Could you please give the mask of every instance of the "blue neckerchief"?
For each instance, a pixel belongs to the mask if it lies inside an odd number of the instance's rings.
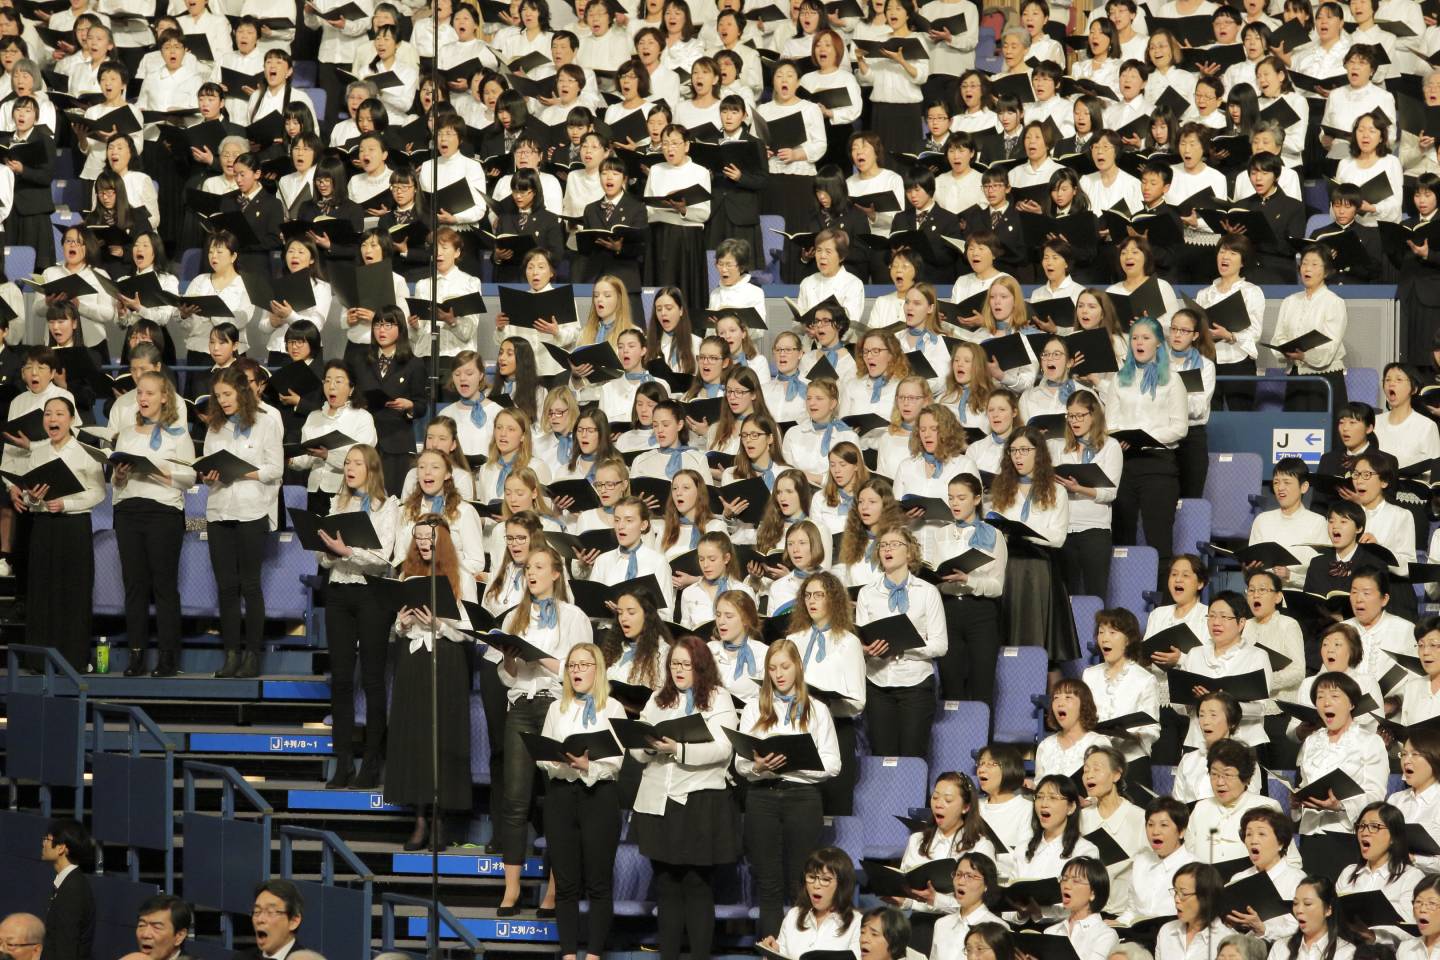
[[[569,462],[574,448],[574,439],[572,434],[558,434],[557,437],[557,457],[560,462]]]
[[[699,529],[695,524],[693,520],[681,515],[678,520],[680,527],[690,527],[690,549],[693,550],[697,548],[701,533]]]
[[[866,533],[867,543],[864,555],[864,559],[873,565],[875,552],[877,543],[877,534],[867,531]]]
[[[1142,371],[1141,392],[1152,397],[1156,396],[1159,383],[1159,363],[1154,360],[1147,363],[1136,363]]]
[[[445,510],[445,495],[442,493],[430,496],[430,508],[429,512],[444,516]]]
[[[790,374],[777,374],[775,378],[786,385],[784,399],[788,401],[799,399],[805,395],[806,384],[801,379],[798,373]]]
[[[594,476],[598,466],[597,454],[588,454],[580,453],[576,460],[577,464],[590,464],[589,468],[586,474],[585,479],[593,484]]]
[[[703,384],[704,398],[709,399],[723,396],[724,388],[723,384],[708,384]]]
[[[655,432],[652,428],[646,439],[647,444],[653,446],[658,445],[658,441]]]
[[[823,662],[826,655],[826,636],[827,630],[812,625],[804,656],[803,665],[809,667],[813,651],[815,663]]]
[[[928,452],[923,452],[922,457],[929,467],[931,472],[931,479],[938,479],[941,475],[943,463],[936,455]]]
[[[677,442],[674,446],[658,448],[661,453],[668,455],[668,459],[665,469],[666,478],[672,480],[683,467],[683,455],[693,448]]]
[[[1171,357],[1175,360],[1180,362],[1179,369],[1199,369],[1202,365],[1201,355],[1197,348],[1193,347],[1183,351],[1179,351],[1171,350]]]
[[[685,711],[686,715],[692,715],[695,711],[695,695],[693,687],[685,689]]]
[[[834,431],[838,428],[837,421],[833,418],[823,424],[811,420],[812,431],[822,432],[820,451],[822,457],[828,457],[832,444]]]
[[[495,496],[502,499],[504,495],[504,484],[514,469],[518,453],[512,454],[508,461],[502,456],[497,458],[496,462],[499,468],[495,489]]]
[[[991,442],[998,446],[1003,446],[1007,438],[992,430],[987,433]]]
[[[959,417],[963,420],[967,409],[971,393],[971,389],[968,385],[961,388],[960,396],[958,406]]]
[[[143,423],[153,425],[149,440],[149,446],[151,450],[160,450],[162,443],[162,434],[168,434],[172,436],[182,435],[186,432],[185,428],[177,426],[173,427],[164,426],[157,421],[149,418],[143,418]]]
[[[635,579],[638,575],[638,551],[641,545],[637,544],[636,546],[628,550],[622,546],[618,548],[621,555],[627,558],[626,577],[626,581]]]
[[[953,522],[958,530],[970,529],[972,532],[969,546],[989,552],[994,549],[996,540],[996,529],[978,518],[968,522],[957,520]]]
[[[513,396],[515,388],[515,382],[513,378],[504,378],[502,381],[501,391],[502,395]]]
[[[922,351],[926,349],[931,345],[939,344],[939,337],[935,334],[921,327],[911,329],[907,331],[912,340],[912,349]]]
[[[847,517],[853,505],[854,499],[853,495],[842,489],[838,490],[839,503],[837,509],[839,516],[843,517]]]
[[[907,423],[902,420],[900,426],[902,430],[908,434],[914,432],[915,427],[915,423]]]
[[[624,375],[625,380],[635,383],[643,383],[648,382],[654,379],[648,371],[642,370],[637,372],[626,372]]]
[[[371,512],[372,504],[372,497],[368,494],[364,494],[361,499],[360,510],[361,513],[367,513]]]
[[[1094,448],[1086,439],[1077,439],[1081,449],[1082,463],[1088,463],[1092,462],[1097,451]]]
[[[1063,404],[1067,403],[1076,390],[1076,382],[1072,379],[1067,379],[1064,381],[1055,381],[1045,378],[1045,385],[1057,390],[1057,396],[1059,401]]]
[[[1010,326],[1008,322],[996,320],[996,325],[997,333],[1006,332],[1010,331]]]
[[[632,644],[627,646],[619,661],[619,666],[624,666],[634,661],[636,654],[636,646]]]
[[[1020,520],[1022,521],[1028,521],[1031,507],[1031,493],[1034,491],[1027,491],[1022,507]],[[1022,485],[1028,486],[1032,484],[1032,478],[1027,476],[1020,476],[1018,482]]]
[[[253,422],[251,426],[241,426],[240,418],[238,414],[233,414],[228,417],[228,421],[232,427],[236,438],[244,439],[249,437],[253,428]]]
[[[884,376],[870,378],[871,391],[870,402],[875,403],[880,402],[883,391],[888,384],[888,378]]]
[[[558,609],[554,598],[549,598],[536,601],[536,607],[538,612],[537,625],[542,629],[552,629],[558,627]]]
[[[605,514],[613,517],[616,508],[614,505],[606,506],[602,504],[602,505],[599,509]]]
[[[909,608],[908,583],[908,573],[899,584],[892,583],[887,576],[882,581],[888,592],[888,609],[893,613],[908,613]]]
[[[761,471],[761,477],[764,481],[768,489],[773,490],[776,479],[775,466],[773,463]]]
[[[727,574],[723,574],[713,580],[701,577],[704,584],[713,588],[717,596],[729,590],[731,585]]]
[[[470,421],[474,427],[484,427],[488,420],[484,407],[483,397],[477,397],[470,399],[460,398],[459,404],[470,409]]]
[[[731,357],[733,363],[739,366],[748,368],[750,365],[750,358],[743,349],[732,354]]]
[[[582,695],[577,695],[577,700],[583,703],[584,707],[582,715],[582,727],[589,727],[593,725],[597,722],[598,718],[595,701],[593,694],[584,694]]]
[[[788,726],[794,726],[795,714],[797,707],[797,695],[793,693],[787,696],[778,691],[773,691],[773,699],[786,705],[786,722]]]
[[[753,652],[749,647],[748,638],[743,638],[737,646],[722,641],[722,646],[725,651],[736,655],[736,663],[732,680],[738,680],[745,676],[755,676],[758,672],[758,667]]]
[[[592,345],[598,344],[607,340],[614,326],[614,321],[608,322],[600,321],[598,325],[595,338],[592,342]]]
[[[844,344],[838,341],[833,347],[827,348],[821,347],[821,351],[838,374],[839,372],[838,368]]]
[[[673,368],[678,370],[680,366],[680,357],[677,338],[672,335],[667,334],[671,339],[671,346],[668,355],[669,364]]]
[[[525,571],[523,566],[517,565],[511,574],[510,590],[518,592],[522,587],[525,581]]]

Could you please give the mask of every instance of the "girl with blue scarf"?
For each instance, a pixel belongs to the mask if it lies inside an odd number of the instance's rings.
[[[620,454],[614,445],[608,418],[601,410],[590,408],[576,418],[573,434],[573,442],[568,459],[563,464],[557,479],[584,479],[594,483],[600,465],[610,459],[620,459]],[[573,500],[567,496],[556,499],[557,508],[568,512],[573,506]]]
[[[715,324],[716,334],[726,342],[732,364],[732,369],[737,367],[749,369],[754,372],[762,386],[772,380],[768,361],[755,345],[745,324],[734,313],[722,312],[717,318]]]
[[[697,371],[696,355],[702,339],[693,333],[693,325],[685,305],[684,296],[677,286],[664,286],[656,291],[652,304],[652,315],[646,328],[646,363],[661,360],[674,372],[694,375]]]
[[[579,406],[574,394],[566,385],[550,388],[545,398],[543,407],[544,417],[540,432],[535,442],[535,455],[545,461],[550,469],[552,477],[560,478],[564,475],[565,467],[572,455],[575,443],[574,430],[579,414]]]
[[[741,423],[759,414],[774,419],[767,407],[761,380],[753,369],[731,366],[724,377],[724,400],[720,407],[718,420],[708,431],[706,437],[706,447],[709,451],[733,455],[739,451],[739,431]]]
[[[1059,336],[1048,337],[1039,351],[1040,368],[1037,382],[1025,390],[1021,397],[1020,413],[1022,419],[1028,422],[1035,417],[1063,414],[1067,403],[1077,390],[1085,388],[1069,373],[1075,362],[1070,349],[1065,339]]]
[[[967,454],[982,473],[997,474],[1003,465],[1005,445],[1021,423],[1019,412],[1020,397],[1007,387],[997,387],[990,395],[987,403],[986,416],[987,424],[985,436],[976,440],[967,447]]]
[[[1067,491],[1070,511],[1069,531],[1060,554],[1066,586],[1071,594],[1107,597],[1113,542],[1111,530],[1112,508],[1125,467],[1124,454],[1119,443],[1108,435],[1105,411],[1097,396],[1086,389],[1071,397],[1066,409],[1066,428],[1064,442],[1051,446],[1056,467],[1092,465],[1102,471],[1109,485],[1086,485],[1069,476],[1057,474],[1057,479]]]
[[[827,468],[820,488],[810,503],[809,516],[828,536],[843,532],[853,507],[855,496],[862,485],[869,480],[869,471],[858,443],[846,441],[836,444],[827,458]]]
[[[598,387],[591,386],[580,389],[576,394],[581,403],[597,403],[600,409],[613,421],[622,421],[630,415],[636,392],[641,384],[653,381],[655,377],[645,369],[645,346],[644,333],[636,327],[620,332],[616,339],[615,352],[620,365],[620,375],[608,380]]]
[[[821,844],[823,828],[822,798],[818,784],[839,774],[842,759],[830,712],[822,701],[809,695],[800,651],[792,641],[783,638],[771,645],[765,655],[759,696],[744,707],[739,722],[739,732],[764,740],[774,736],[810,735],[823,766],[818,769],[793,767],[781,751],[756,748],[752,759],[736,758],[736,772],[748,781],[745,829],[747,858],[756,889],[760,912],[758,935],[763,938],[778,935],[784,913],[785,896],[812,851]]]
[[[710,532],[724,533],[728,530],[724,521],[711,513],[707,485],[704,477],[699,471],[684,469],[676,474],[670,485],[670,494],[665,505],[659,547],[668,562],[698,548],[702,536]],[[699,580],[697,576],[674,570],[672,576],[676,590],[682,589]]]
[[[755,546],[758,553],[764,557],[782,548],[787,533],[795,524],[806,521],[808,505],[813,500],[814,492],[804,473],[795,469],[787,469],[777,477],[773,491],[756,531]],[[760,578],[784,576],[787,571],[782,567],[765,567],[757,561],[751,561],[747,573]]]
[[[544,800],[544,825],[555,892],[555,910],[562,956],[577,956],[581,932],[580,900],[589,900],[584,940],[587,955],[603,956],[613,918],[613,869],[621,831],[621,792],[617,782],[623,757],[610,729],[611,720],[624,718],[625,712],[619,701],[607,696],[607,661],[600,648],[591,642],[571,647],[561,673],[561,694],[548,708],[540,735],[561,742],[574,735],[610,734],[614,757],[596,758],[587,750],[577,755],[566,751],[566,762],[539,762],[549,779]]]
[[[995,385],[989,374],[987,357],[981,344],[966,341],[956,345],[952,353],[944,391],[939,401],[952,407],[960,423],[967,428],[985,432],[989,425],[986,414],[988,401]]]
[[[708,645],[717,667],[721,684],[737,701],[752,702],[759,694],[767,645],[762,635],[761,621],[753,595],[739,590],[730,590],[716,598],[714,630]]]
[[[698,447],[692,444],[685,422],[684,405],[678,402],[666,399],[656,405],[651,415],[652,441],[633,463],[631,476],[670,481],[686,469],[708,477],[710,469],[702,444]]]
[[[856,719],[865,708],[867,700],[866,663],[861,641],[855,633],[851,604],[845,588],[839,579],[829,572],[817,572],[804,577],[798,592],[798,600],[791,615],[786,639],[801,652],[801,660],[810,692],[823,691],[832,713],[842,760],[840,772],[821,786],[825,814],[831,816],[851,815],[853,807],[856,760]]]
[[[924,532],[924,552],[928,566],[938,572],[948,562],[975,551],[990,558],[967,572],[953,568],[935,577],[944,605],[949,643],[946,653],[939,659],[938,668],[942,700],[989,700],[993,696],[995,667],[1001,644],[1000,597],[1003,589],[1008,552],[1004,537],[980,516],[982,505],[982,485],[972,474],[962,473],[951,478],[947,486],[947,498],[953,519],[950,524],[928,526]]]
[[[775,372],[774,377],[762,386],[766,405],[779,422],[797,423],[804,419],[805,409],[806,385],[800,374],[800,363],[803,356],[803,345],[800,336],[790,330],[775,336],[771,346],[771,359]]]
[[[768,598],[767,612],[771,616],[789,615],[798,602],[801,584],[808,577],[827,568],[828,534],[823,534],[812,520],[803,520],[791,525],[785,535],[784,566],[767,568],[765,572],[772,579],[766,592]]]
[[[781,452],[781,439],[778,425],[766,415],[755,415],[744,421],[739,429],[740,447],[734,466],[724,469],[719,482],[724,485],[754,478],[762,479],[772,491],[779,476],[787,467]],[[752,505],[748,500],[724,501],[724,515],[742,531],[747,542],[753,542],[753,525],[738,519]]]
[[[682,591],[679,598],[679,623],[687,629],[694,629],[715,619],[715,601],[721,595],[731,590],[743,592],[753,597],[753,590],[745,583],[734,547],[726,533],[705,533],[701,538],[696,552],[700,578]]]
[[[884,476],[895,477],[902,462],[912,454],[911,448],[917,420],[922,409],[934,401],[934,393],[929,381],[917,375],[910,375],[903,379],[896,390],[894,406],[888,415],[889,424],[885,429],[866,433],[866,444],[875,449],[875,471]]]
[[[904,525],[906,521],[893,494],[890,482],[881,477],[870,477],[858,490],[844,529],[835,563],[837,574],[850,587],[862,586],[882,577],[877,547],[879,531],[887,527]]]
[[[461,450],[471,454],[486,454],[490,446],[496,417],[504,408],[485,395],[484,359],[474,350],[465,350],[455,355],[455,364],[448,381],[459,399],[441,409],[438,414],[452,419],[456,428],[456,440]]]
[[[603,644],[607,652],[608,676],[613,683],[611,693],[621,700],[627,715],[636,716],[648,701],[651,694],[660,689],[664,679],[664,663],[672,642],[671,634],[648,591],[626,591],[615,599],[614,629],[605,633]],[[627,762],[621,776],[623,800],[626,809],[632,804],[640,773],[638,765]]]
[[[720,410],[725,401],[725,378],[731,367],[727,345],[719,336],[710,335],[703,339],[696,355],[697,367],[696,379],[683,396],[688,405],[696,401],[718,401],[710,405],[716,407],[713,416],[696,417],[693,412],[687,413],[687,425],[692,432],[701,435],[706,434],[712,422],[718,421]]]
[[[848,382],[857,375],[857,362],[850,349],[842,340],[850,322],[843,307],[821,304],[814,307],[805,317],[805,329],[812,342],[812,346],[802,359],[801,370],[809,380],[818,379],[820,375],[813,373],[813,369],[823,358],[833,372],[832,378],[840,382]]]
[[[469,501],[477,500],[474,474],[466,457],[459,444],[456,423],[451,417],[440,415],[431,420],[426,427],[423,450],[432,450],[442,455],[449,463],[456,488],[462,499]],[[405,475],[400,495],[402,501],[408,499],[417,486],[417,472],[412,466]]]
[[[653,426],[653,415],[657,405],[670,397],[668,388],[663,380],[652,380],[641,384],[636,391],[628,421],[628,428],[616,434],[614,441],[616,449],[622,453],[638,453],[650,450],[658,446]],[[616,423],[617,430],[626,425]]]
[[[938,404],[929,404],[920,411],[909,447],[910,456],[905,459],[894,473],[896,497],[902,501],[910,496],[942,500],[946,497],[949,481],[958,474],[979,477],[978,469],[967,454],[963,429],[949,409]],[[913,520],[921,520],[928,526],[945,526],[947,521],[926,518],[923,507],[907,508],[907,515]]]
[[[502,917],[518,912],[521,870],[525,859],[529,816],[533,798],[534,765],[522,735],[541,733],[546,719],[561,692],[560,674],[573,646],[592,643],[590,618],[569,602],[564,561],[552,546],[533,546],[525,568],[526,592],[518,607],[505,617],[502,631],[547,654],[542,660],[526,661],[497,634],[493,642],[505,654],[497,674],[508,690],[509,709],[504,728],[504,762],[503,789],[496,807],[496,832],[504,863],[505,887],[500,908]]]
[[[1043,646],[1051,664],[1079,657],[1079,645],[1057,553],[1066,541],[1069,525],[1069,501],[1066,489],[1057,482],[1046,438],[1034,427],[1024,427],[1014,433],[1005,448],[1006,457],[990,489],[993,510],[990,515],[1023,524],[1033,535],[1007,534],[1008,557],[1002,605],[1008,629],[1005,646]]]
[[[879,635],[864,646],[867,668],[866,726],[872,749],[884,756],[926,756],[934,720],[936,695],[932,661],[944,656],[948,648],[945,614],[938,589],[916,576],[921,564],[920,546],[904,523],[883,525],[878,532],[876,555],[882,575],[861,589],[856,602],[855,622],[860,629],[891,618],[907,618],[920,636],[920,647],[893,652],[887,639]]]
[[[529,418],[520,409],[502,409],[496,417],[485,464],[479,470],[476,482],[478,499],[487,502],[503,500],[506,480],[516,472],[528,468],[533,471],[542,483],[550,481],[549,472],[544,463],[533,457],[533,442]]]
[[[859,358],[863,368],[861,377],[845,381],[841,396],[840,414],[845,417],[867,413],[871,413],[887,418],[893,408],[895,394],[901,380],[910,375],[910,367],[904,351],[894,334],[870,330],[858,344]]]
[[[813,483],[823,483],[831,453],[840,445],[847,442],[858,446],[860,439],[853,429],[839,418],[839,388],[835,380],[826,378],[811,381],[805,386],[804,413],[785,434],[782,450],[786,462],[804,471]]]
[[[709,958],[715,934],[715,868],[737,862],[742,854],[740,813],[727,771],[734,753],[724,729],[734,729],[739,721],[731,699],[721,686],[715,661],[706,645],[694,636],[680,637],[666,659],[666,680],[641,713],[640,720],[653,724],[699,715],[710,735],[709,742],[682,743],[670,738],[649,741],[648,748],[630,752],[645,766],[629,826],[641,853],[651,860],[656,887],[661,956],[678,959],[687,938],[691,957]]]

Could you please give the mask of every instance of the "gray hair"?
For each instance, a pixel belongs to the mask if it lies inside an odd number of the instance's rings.
[[[1153,956],[1150,951],[1136,943],[1124,942],[1117,945],[1110,953],[1111,958],[1119,955],[1124,957],[1128,960],[1154,960]]]
[[[367,80],[357,80],[348,84],[346,88],[346,94],[347,100],[351,92],[358,90],[365,92],[366,99],[378,98],[378,89],[375,84]]]
[[[1228,946],[1233,946],[1241,956],[1241,960],[1264,960],[1268,954],[1268,950],[1264,941],[1256,937],[1242,934],[1231,934],[1222,940],[1217,950],[1217,954]]]
[[[16,62],[11,71],[23,72],[30,76],[37,89],[44,88],[44,82],[41,69],[34,59],[22,58]]]
[[[1020,40],[1024,48],[1028,49],[1031,45],[1031,37],[1027,30],[1020,27],[1011,27],[1004,30],[1000,39],[1002,43],[1007,38],[1014,36]]]
[[[1251,128],[1251,138],[1260,133],[1268,133],[1273,137],[1277,145],[1283,147],[1285,140],[1285,130],[1276,120],[1257,120]]]
[[[248,139],[242,136],[233,135],[224,137],[220,143],[217,155],[224,152],[231,147],[238,147],[241,154],[249,152],[249,143]]]

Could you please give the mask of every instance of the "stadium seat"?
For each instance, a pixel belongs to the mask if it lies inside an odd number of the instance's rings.
[[[324,119],[329,115],[326,113],[327,107],[327,96],[326,91],[322,88],[316,87],[305,90],[305,95],[308,95],[313,105],[316,117],[320,118],[322,126],[326,123]]]
[[[490,747],[483,705],[478,693],[472,692],[470,699],[471,758],[470,762],[472,783],[489,785],[492,781],[490,766]]]
[[[1047,688],[1048,666],[1045,651],[1039,647],[1003,647],[996,666],[992,739],[999,742],[1034,743],[1041,728],[1039,712],[1032,699],[1044,694]]]
[[[179,569],[179,585],[182,614],[188,616],[215,616],[218,612],[218,594],[208,550],[208,543],[195,534],[186,534],[182,542]]]
[[[177,277],[181,290],[185,289],[191,281],[202,272],[203,262],[203,252],[198,248],[187,248],[181,254],[179,261],[179,271]]]
[[[1113,551],[1108,595],[1106,601],[1108,607],[1123,607],[1131,611],[1143,623],[1153,605],[1147,596],[1154,591],[1158,576],[1158,553],[1154,548],[1146,546],[1115,547]]]
[[[1099,597],[1087,595],[1071,595],[1070,600],[1073,619],[1082,654],[1079,659],[1083,665],[1098,663],[1100,659],[1094,647],[1095,627],[1095,619],[1104,607],[1104,601]]]
[[[314,576],[317,566],[314,554],[304,548],[292,532],[270,538],[262,570],[262,579],[267,617],[271,619],[308,619],[312,611],[310,591],[301,581],[301,576]]]
[[[113,486],[107,484],[103,500],[91,511],[91,529],[96,532],[113,529]]]
[[[1177,767],[1169,765],[1151,765],[1151,786],[1158,796],[1170,796],[1173,792],[1174,779]]]
[[[716,266],[716,254],[714,250],[707,250],[706,255],[708,286],[712,289],[719,285],[719,275]]]
[[[833,845],[845,851],[857,865],[865,854],[865,836],[864,823],[859,816],[838,816],[833,818],[833,834],[829,841]]]
[[[1275,380],[1264,380],[1256,384],[1255,403],[1255,410],[1271,413],[1278,413],[1283,411],[1287,382],[1277,379]],[[1264,370],[1265,376],[1278,378],[1285,375],[1287,371],[1281,368],[1271,367]]]
[[[1177,552],[1199,552],[1210,545],[1212,535],[1212,519],[1213,513],[1211,505],[1206,499],[1180,499],[1173,528],[1172,548]]]
[[[617,916],[635,917],[652,915],[654,909],[654,897],[651,889],[653,873],[650,860],[639,853],[638,846],[623,842],[617,849],[614,867],[613,887],[614,909]]]
[[[313,92],[318,82],[318,62],[310,59],[302,58],[296,60],[293,66],[292,85],[296,88],[304,88],[309,92]]]
[[[902,854],[909,835],[909,829],[896,818],[897,812],[904,812],[925,801],[929,790],[928,768],[922,759],[910,757],[863,757],[859,761],[854,802],[855,815],[861,821],[864,831],[864,856],[882,859],[898,858]]]
[[[12,281],[20,278],[32,276],[35,272],[36,254],[34,247],[17,245],[4,247],[4,263],[5,279]]]
[[[1286,814],[1290,814],[1291,800],[1291,793],[1285,784],[1277,781],[1269,776],[1265,776],[1262,788],[1269,797],[1275,800]],[[1298,773],[1293,770],[1273,770],[1272,773],[1285,780],[1293,783],[1298,782]]]
[[[1260,455],[1253,453],[1213,453],[1209,454],[1209,470],[1206,480],[1204,497],[1212,507],[1211,535],[1213,540],[1247,540],[1258,506],[1263,485],[1263,465]]]
[[[93,612],[97,615],[122,615],[124,611],[124,589],[116,535],[113,529],[103,529],[96,532],[94,538],[94,579],[92,593]]]
[[[931,736],[931,769],[938,772],[957,771],[974,778],[976,762],[973,753],[987,744],[990,724],[990,711],[986,704],[976,701],[945,701],[940,704]]]
[[[1344,376],[1346,391],[1349,400],[1367,403],[1373,407],[1378,407],[1380,399],[1380,372],[1372,368],[1351,368],[1346,370]]]
[[[1306,226],[1306,237],[1310,236],[1313,232],[1323,227],[1332,222],[1332,219],[1328,212],[1328,197],[1324,200],[1322,208],[1325,212],[1311,214],[1307,219]],[[1307,207],[1312,206],[1307,199]],[[1322,184],[1321,191],[1323,193],[1325,189]]]
[[[780,278],[780,265],[784,241],[784,237],[774,231],[785,231],[785,223],[783,217],[776,215],[760,215],[759,224],[762,235],[763,257],[757,257],[756,270],[754,278],[757,283],[778,283]]]

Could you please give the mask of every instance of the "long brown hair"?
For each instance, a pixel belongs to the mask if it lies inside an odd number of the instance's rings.
[[[983,835],[983,826],[976,787],[967,775],[952,770],[941,774],[936,778],[935,787],[945,783],[950,783],[957,787],[961,795],[962,802],[968,807],[959,831],[960,846],[966,850],[971,850]],[[932,843],[939,830],[933,821],[922,831],[919,852],[924,857],[929,858]]]
[[[790,634],[805,632],[816,626],[804,601],[804,592],[813,585],[821,587],[826,593],[829,615],[828,629],[837,633],[854,632],[854,622],[847,591],[839,579],[826,570],[809,576],[802,582],[797,601],[793,609],[788,627]]]
[[[671,483],[672,495],[667,497],[663,517],[663,524],[660,545],[662,553],[678,542],[682,527],[680,514],[674,503],[673,494],[674,481],[683,476],[689,479],[694,483],[697,493],[696,504],[694,510],[694,527],[703,534],[713,517],[710,507],[706,480],[695,470],[687,468],[677,472]]]
[[[999,470],[991,486],[992,502],[997,511],[1008,509],[1019,495],[1020,475],[1014,466],[1010,451],[1017,440],[1026,439],[1035,447],[1035,463],[1031,476],[1031,501],[1042,509],[1052,509],[1057,501],[1055,474],[1047,443],[1042,433],[1034,427],[1024,426],[1013,431],[1006,443]]]
[[[849,441],[840,441],[832,446],[830,455],[838,457],[856,468],[854,481],[856,493],[870,478],[870,473],[860,448],[856,443]],[[828,464],[822,492],[825,503],[831,507],[837,507],[840,502],[840,488],[829,469]]]
[[[789,519],[782,514],[773,490],[768,500],[756,534],[756,547],[762,553],[770,553],[781,541],[790,523]],[[794,486],[802,513],[807,513],[814,491],[805,473],[799,469],[791,468],[785,470],[777,476],[775,483],[777,489],[782,481],[788,480]]]
[[[752,399],[752,414],[748,417],[739,417],[733,413],[727,398],[722,397],[715,435],[711,443],[712,449],[719,449],[728,443],[730,439],[738,434],[742,421],[754,417],[761,417],[768,421],[773,419],[764,396],[762,386],[755,372],[747,367],[733,366],[727,369],[721,380],[722,385],[728,388],[731,382],[750,392]]]
[[[1104,409],[1097,396],[1089,390],[1076,390],[1067,401],[1066,408],[1077,406],[1084,408],[1091,416],[1091,428],[1084,439],[1097,454],[1105,442],[1108,435]],[[1080,441],[1067,426],[1064,447],[1065,453],[1074,453],[1080,449]]]
[[[258,418],[259,402],[244,373],[236,364],[215,373],[211,386],[212,395],[207,406],[205,417],[209,432],[219,432],[229,420],[229,415],[224,413],[218,401],[213,395],[215,387],[224,384],[235,390],[237,397],[237,408],[235,416],[239,418],[240,426],[245,429],[253,428]]]
[[[950,409],[940,404],[931,403],[921,409],[916,418],[916,429],[912,431],[909,443],[909,451],[912,457],[918,457],[925,453],[918,428],[920,419],[928,415],[935,419],[939,435],[934,455],[940,462],[944,463],[964,454],[967,448],[964,429]]]
[[[845,565],[855,564],[864,560],[869,539],[869,532],[861,519],[858,504],[858,497],[867,490],[873,491],[882,499],[882,513],[875,527],[875,532],[891,527],[905,526],[906,520],[896,500],[891,483],[882,477],[872,476],[855,493],[856,502],[847,516],[839,553],[838,562]]]
[[[522,635],[529,628],[533,606],[531,594],[527,588],[509,626],[510,632],[515,635]],[[542,555],[548,558],[556,571],[564,573],[564,561],[557,550],[543,541],[540,545],[532,545],[530,560]],[[562,575],[556,583],[553,592],[553,599],[557,601],[569,601],[569,596],[566,587],[566,578]]]
[[[662,648],[672,642],[668,629],[659,613],[649,591],[623,593],[616,597],[616,601],[629,597],[637,602],[641,608],[643,617],[641,631],[633,641],[634,655],[625,681],[654,689],[658,680],[657,669],[658,655]],[[622,661],[626,641],[617,619],[612,628],[604,631],[602,645],[608,663],[618,664]]]
[[[759,713],[755,730],[766,731],[774,727],[779,720],[775,707],[776,689],[768,667],[774,658],[782,655],[788,657],[796,669],[794,691],[796,720],[795,728],[808,732],[812,713],[812,705],[804,679],[804,667],[801,655],[795,643],[788,639],[780,639],[771,644],[766,652],[761,686],[758,698]]]
[[[537,547],[547,545],[540,516],[532,511],[525,511],[506,518],[502,522],[502,528],[514,525],[523,528],[530,537],[530,549],[532,553]],[[511,572],[512,558],[507,544],[502,551],[503,557],[498,568],[491,576],[491,582],[485,593],[485,598],[494,599],[500,595]]]
[[[383,467],[379,454],[375,447],[367,444],[356,444],[349,449],[359,452],[362,456],[367,473],[364,488],[359,495],[370,497],[372,509],[378,510],[385,501],[387,496],[384,484]],[[341,487],[335,498],[335,505],[341,508],[347,508],[352,497],[352,492],[347,484],[342,482]]]
[[[980,344],[962,340],[951,353],[951,364],[946,373],[946,387],[943,397],[945,401],[958,403],[965,389],[957,380],[954,371],[954,360],[956,355],[963,351],[969,355],[971,362],[971,378],[967,407],[969,411],[978,414],[984,414],[990,396],[996,386],[988,371],[988,358]]]
[[[770,436],[767,442],[772,468],[787,466],[782,451],[782,439],[777,423],[767,414],[757,413],[745,419],[745,423],[760,428]],[[760,475],[746,451],[742,440],[737,453],[733,469],[736,480],[749,479]]]
[[[420,518],[435,531],[432,549],[435,570],[438,576],[444,577],[450,584],[454,597],[458,600],[462,597],[460,564],[446,518],[427,512]],[[401,577],[428,576],[431,570],[431,563],[421,556],[414,538],[400,567]]]
[[[664,669],[664,684],[654,696],[655,704],[665,710],[676,705],[680,699],[680,692],[674,681],[670,668],[670,658],[678,651],[683,650],[690,654],[694,675],[692,686],[696,710],[702,712],[711,708],[716,692],[722,690],[718,669],[706,643],[694,635],[685,635],[676,640],[665,660]]]
[[[444,498],[444,514],[447,519],[456,519],[462,499],[455,486],[453,468],[447,456],[439,451],[431,450],[424,450],[417,456],[417,467],[420,459],[429,456],[438,457],[450,472],[444,479],[441,490]],[[417,476],[417,483],[415,488],[404,502],[404,517],[413,522],[417,522],[422,515],[430,512],[428,508],[429,495],[425,494],[419,484]],[[421,508],[424,501],[425,507]]]

